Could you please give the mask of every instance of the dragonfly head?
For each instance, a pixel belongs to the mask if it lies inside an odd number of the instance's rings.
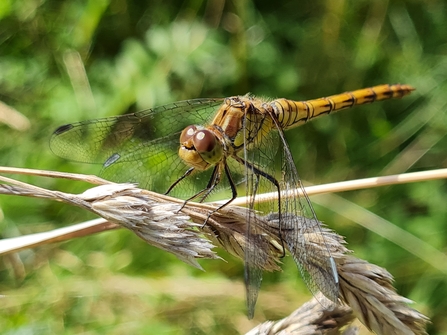
[[[200,126],[190,125],[183,130],[180,136],[180,144],[179,155],[186,164],[200,170],[204,170],[218,163],[223,158],[223,147],[216,135],[210,130]]]

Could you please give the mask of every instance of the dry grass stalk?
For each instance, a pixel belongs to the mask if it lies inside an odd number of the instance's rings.
[[[306,186],[306,193],[308,196],[331,193],[349,191],[354,190],[367,189],[384,186],[419,182],[432,180],[447,179],[447,169],[436,169],[434,170],[423,171],[400,174],[368,178],[318,185]],[[269,201],[277,198],[277,192],[260,194],[256,198],[257,202]],[[248,200],[244,197],[239,197],[233,201],[232,205],[245,205]],[[301,189],[297,189],[290,193],[293,197],[296,194],[303,195]],[[287,193],[283,193],[282,198],[289,196]],[[225,200],[217,203],[225,203]]]
[[[0,179],[13,185],[0,185],[0,193],[30,196],[58,200],[84,208],[98,214],[107,220],[129,229],[151,244],[174,254],[180,259],[191,265],[200,268],[196,258],[220,258],[211,250],[214,246],[209,242],[208,238],[218,243],[230,252],[243,259],[245,248],[255,248],[259,255],[255,265],[261,269],[271,271],[280,269],[278,265],[282,253],[278,220],[278,215],[256,216],[256,233],[260,235],[256,245],[248,244],[246,238],[246,227],[247,209],[231,205],[213,213],[217,205],[189,203],[182,207],[183,201],[177,199],[140,189],[131,184],[111,184],[95,187],[79,195],[47,190],[2,177]],[[309,273],[319,270],[325,248],[329,249],[335,260],[340,280],[340,301],[350,306],[354,315],[367,327],[377,334],[425,334],[425,325],[429,320],[420,313],[406,305],[411,301],[397,294],[392,285],[392,277],[386,270],[349,255],[342,237],[324,226],[318,221],[300,217],[298,221],[301,225],[299,235],[304,240],[299,245],[304,249],[291,251],[293,257],[304,251],[313,255],[306,269]],[[289,244],[290,230],[298,228],[287,226],[287,220],[283,220],[281,230],[285,245]],[[310,226],[320,225],[326,244],[321,244],[322,239],[315,235],[313,230],[305,231]],[[204,227],[203,225],[211,210],[212,214]],[[290,320],[282,323],[290,325]]]
[[[0,256],[13,254],[19,251],[40,246],[46,244],[66,241],[81,237],[88,236],[100,232],[113,229],[120,228],[118,224],[111,223],[106,220],[100,218],[97,219],[70,226],[49,231],[4,239],[0,239]],[[1,184],[0,188],[0,192],[4,191]]]
[[[352,311],[348,306],[332,304],[332,308],[324,308],[319,301],[325,298],[319,295],[318,299],[314,298],[300,307],[285,318],[275,322],[269,321],[262,323],[247,333],[245,335],[271,335],[275,334],[292,335],[330,335],[347,334],[347,332],[352,335],[358,334],[358,329],[355,327],[349,327],[345,329],[355,318],[352,313]]]

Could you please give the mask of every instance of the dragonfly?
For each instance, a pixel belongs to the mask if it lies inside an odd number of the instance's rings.
[[[73,161],[102,164],[101,176],[112,181],[138,183],[140,187],[181,198],[187,201],[204,201],[211,198],[223,190],[231,190],[231,198],[217,210],[231,203],[242,190],[247,195],[248,218],[247,239],[249,243],[257,238],[257,232],[252,214],[260,211],[279,214],[279,226],[296,227],[306,221],[297,222],[303,217],[310,219],[307,228],[321,245],[325,245],[324,236],[319,225],[315,225],[316,215],[299,176],[290,150],[284,135],[284,131],[301,125],[315,118],[341,110],[378,101],[406,96],[415,89],[411,86],[398,84],[392,85],[386,84],[306,101],[295,101],[281,98],[272,100],[258,98],[249,94],[224,98],[207,98],[186,100],[134,113],[85,121],[64,125],[56,129],[50,140],[51,150],[59,156]],[[287,233],[294,235],[280,240],[292,255],[307,286],[314,295],[320,290],[330,301],[338,302],[338,276],[334,260],[328,247],[316,262],[311,252],[303,251],[303,242],[298,229],[287,229]],[[249,318],[253,317],[263,272],[256,265],[256,249],[245,248],[245,278],[248,314]],[[278,194],[277,199],[260,205],[256,201],[256,194],[273,191]],[[285,192],[289,196],[281,197]]]

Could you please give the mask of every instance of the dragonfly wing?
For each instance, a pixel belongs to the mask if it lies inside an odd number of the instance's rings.
[[[281,208],[280,227],[283,238],[299,269],[307,286],[315,297],[319,290],[329,299],[336,302],[338,298],[338,277],[334,260],[332,257],[321,226],[317,218],[297,172],[290,150],[281,130],[277,131],[281,138],[280,143],[282,147],[282,165],[283,177],[281,181],[281,190],[288,194],[287,198],[281,199]],[[301,196],[299,190],[301,190],[303,196]],[[326,302],[321,302],[326,305]]]
[[[256,195],[261,193],[278,191],[277,187],[267,177],[275,178],[275,157],[278,145],[278,137],[276,132],[265,132],[265,136],[259,138],[260,142],[247,143],[244,147],[245,172],[246,174],[245,180],[246,184],[247,206],[250,210],[247,213],[247,246],[245,249],[245,276],[248,316],[253,317],[258,294],[262,279],[262,265],[265,260],[260,259],[261,255],[258,248],[261,247],[265,237],[265,233],[260,226],[256,224],[256,213],[260,211],[266,213],[278,211],[278,205],[277,201],[260,204],[256,202]]]
[[[323,232],[319,222],[316,218],[313,208],[304,190],[282,130],[270,131],[261,128],[257,131],[264,135],[255,137],[255,142],[246,144],[244,152],[244,158],[246,162],[246,177],[247,207],[253,210],[248,212],[248,218],[247,239],[250,246],[259,245],[258,241],[263,233],[262,229],[256,223],[253,211],[259,211],[266,213],[279,213],[278,222],[281,234],[280,240],[291,253],[300,271],[307,286],[315,296],[319,290],[332,301],[337,301],[338,295],[338,279],[334,261],[327,246]],[[259,253],[256,248],[247,247],[245,251],[245,275],[249,316],[253,315],[262,277],[262,267],[260,266]],[[287,198],[283,196],[280,200],[274,200],[263,203],[256,203],[256,195],[265,192],[278,192],[278,189],[292,195]],[[324,300],[323,305],[329,305]],[[305,195],[301,196],[299,190]]]
[[[140,187],[155,191],[161,193],[165,193],[171,185],[181,177],[189,167],[178,157],[179,137],[180,133],[173,133],[175,134],[147,142],[143,141],[128,148],[123,148],[117,153],[110,155],[111,164],[104,164],[100,174],[104,178],[118,182],[129,182],[138,183]],[[181,197],[187,197],[195,193],[202,183],[193,182],[188,178],[178,185],[169,195]],[[200,173],[200,178],[204,178],[208,173]]]
[[[248,319],[252,319],[254,315],[254,312],[262,279],[262,269],[258,267],[253,257],[257,255],[254,250],[250,251],[251,247],[257,245],[255,241],[256,237],[256,233],[247,233],[247,246],[245,249],[245,259],[244,276],[246,292],[246,299],[248,315]],[[248,222],[254,218],[248,218]]]
[[[63,126],[55,131],[50,140],[51,150],[58,156],[74,161],[103,164],[101,175],[106,178],[119,182],[137,182],[142,187],[161,192],[165,192],[169,186],[185,172],[186,167],[178,156],[179,141],[180,133],[186,126],[193,124],[206,124],[214,114],[217,107],[222,103],[222,99],[194,99],[175,103],[135,113],[120,116],[80,122]],[[188,193],[186,187],[182,193]]]

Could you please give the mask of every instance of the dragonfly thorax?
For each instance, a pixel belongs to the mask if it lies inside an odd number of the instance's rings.
[[[219,139],[214,132],[201,126],[190,125],[183,130],[180,136],[180,141],[179,156],[187,165],[201,170],[205,170],[221,161],[223,156],[223,146]]]

